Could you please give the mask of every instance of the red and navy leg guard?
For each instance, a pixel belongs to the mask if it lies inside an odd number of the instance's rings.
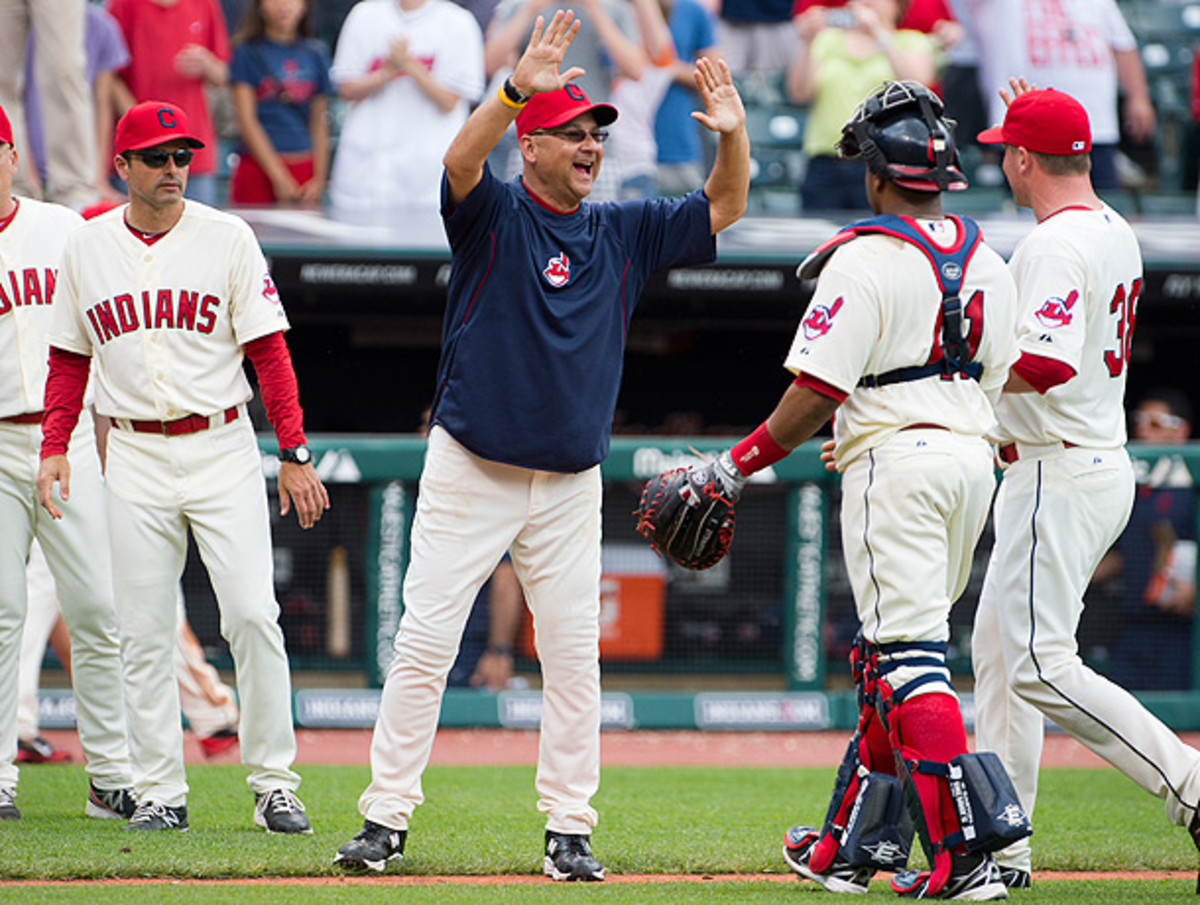
[[[875,707],[875,670],[865,657],[866,647],[860,644],[851,655],[851,669],[859,688],[860,717],[839,769],[824,823],[808,857],[808,868],[817,873],[828,871],[837,856],[852,866],[892,871],[900,870],[907,864],[914,832],[911,820],[904,806],[901,788],[894,773],[895,765],[890,742]]]
[[[966,751],[966,736],[956,697],[952,693],[944,658],[945,644],[935,642],[896,642],[875,647],[879,678],[875,698],[880,718],[888,731],[898,775],[908,809],[931,869],[927,872],[908,871],[900,877],[917,877],[928,884],[924,895],[936,895],[945,885],[951,875],[951,851],[960,828],[946,778],[915,769],[925,762],[946,763]],[[911,891],[909,885],[896,877],[891,884],[897,892]],[[932,685],[943,685],[945,693],[928,688]],[[902,674],[906,680],[896,684]]]
[[[961,834],[946,777],[920,770],[920,764],[945,762],[966,751],[965,731],[956,699],[950,695],[931,693],[914,697],[892,706],[889,722],[898,768],[907,803],[931,869],[927,875],[920,875],[918,880],[928,879],[927,895],[934,895],[944,887],[950,876],[951,866],[950,854]],[[904,889],[897,888],[893,879],[893,887],[898,892],[907,891],[908,883]]]

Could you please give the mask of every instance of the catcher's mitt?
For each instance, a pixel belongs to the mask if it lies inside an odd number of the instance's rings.
[[[732,483],[715,462],[705,465],[667,471],[650,480],[644,488],[636,515],[636,530],[649,540],[653,549],[686,569],[699,570],[710,568],[722,559],[729,550],[734,530],[734,505],[740,493],[740,483]]]

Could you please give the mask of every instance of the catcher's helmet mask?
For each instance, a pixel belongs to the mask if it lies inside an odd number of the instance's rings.
[[[837,148],[842,158],[863,157],[871,171],[907,189],[923,192],[955,191],[967,188],[967,180],[962,171],[953,134],[955,121],[944,116],[944,107],[938,96],[918,81],[887,81],[870,93],[857,107],[844,127]]]

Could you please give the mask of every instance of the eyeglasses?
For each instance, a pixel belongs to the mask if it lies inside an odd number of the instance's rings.
[[[595,129],[588,131],[581,129],[568,129],[555,131],[545,130],[537,130],[530,134],[550,135],[572,144],[582,144],[589,136],[598,143],[603,144],[610,138],[610,131],[603,129]]]
[[[166,166],[168,160],[173,160],[177,168],[184,168],[190,165],[194,157],[194,152],[189,149],[177,149],[173,151],[169,151],[162,149],[154,149],[146,151],[129,151],[126,156],[139,158],[147,166],[154,169],[160,169]]]
[[[1135,425],[1175,430],[1183,426],[1186,421],[1182,417],[1169,413],[1154,411],[1136,411],[1131,415]]]

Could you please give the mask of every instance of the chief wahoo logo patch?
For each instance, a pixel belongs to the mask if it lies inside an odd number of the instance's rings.
[[[1072,290],[1066,298],[1053,297],[1045,300],[1040,309],[1034,313],[1036,317],[1043,326],[1053,329],[1071,324],[1073,315],[1071,311],[1080,296],[1078,290]]]
[[[557,288],[566,284],[570,276],[570,268],[568,256],[561,252],[558,256],[552,257],[543,271],[544,276],[551,286]]]
[[[279,296],[277,288],[269,274],[264,274],[263,281],[262,292],[263,298],[274,304],[279,304]]]
[[[805,338],[811,341],[823,336],[831,329],[833,320],[844,304],[844,298],[839,296],[831,306],[819,305],[814,305],[802,323],[803,330]]]

